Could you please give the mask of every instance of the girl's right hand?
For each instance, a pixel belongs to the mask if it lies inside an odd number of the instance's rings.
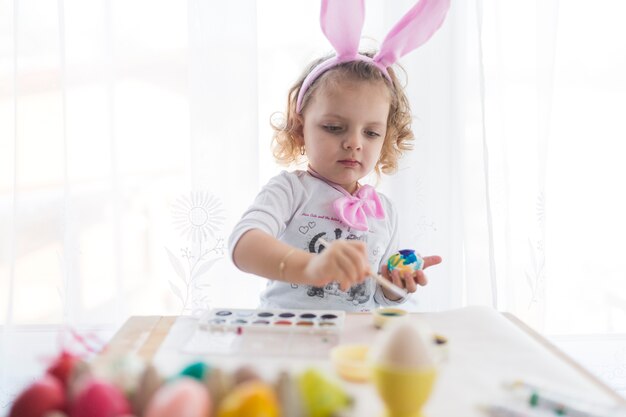
[[[363,242],[352,240],[335,240],[318,255],[311,258],[304,269],[304,276],[307,281],[316,286],[323,286],[334,281],[338,282],[341,290],[346,291],[354,285],[363,282],[371,273],[370,266],[367,257],[366,250],[366,246]]]

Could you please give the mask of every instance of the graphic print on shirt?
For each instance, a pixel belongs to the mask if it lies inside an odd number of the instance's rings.
[[[356,285],[352,287],[346,292],[340,290],[338,282],[332,282],[323,287],[309,286],[306,294],[311,297],[318,297],[323,298],[331,296],[339,297],[355,305],[367,303],[371,297],[365,282]],[[319,241],[320,237],[329,242],[333,239],[329,239],[326,232],[321,232],[314,235],[307,246],[310,253],[320,254],[327,247]],[[367,241],[367,235],[358,236],[350,232],[345,240],[356,240]],[[334,228],[334,240],[338,240],[342,238],[343,232],[341,228]]]

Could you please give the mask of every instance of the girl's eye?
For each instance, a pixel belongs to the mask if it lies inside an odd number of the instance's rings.
[[[342,129],[342,127],[341,126],[333,125],[324,125],[323,128],[329,132],[334,133],[340,132]]]
[[[366,136],[373,138],[376,138],[381,136],[378,132],[367,130],[369,131],[365,131]]]

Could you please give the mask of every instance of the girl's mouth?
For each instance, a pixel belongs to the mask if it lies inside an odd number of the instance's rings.
[[[343,160],[337,161],[341,164],[347,167],[355,167],[359,165],[360,164],[358,161],[354,160],[346,159],[348,160]]]

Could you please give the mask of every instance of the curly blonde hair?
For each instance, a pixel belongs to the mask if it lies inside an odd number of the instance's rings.
[[[412,117],[410,105],[397,76],[392,68],[387,68],[391,82],[372,64],[360,60],[343,63],[332,68],[316,79],[306,92],[302,101],[302,113],[318,89],[330,81],[352,80],[370,82],[383,81],[388,88],[391,100],[387,124],[387,130],[380,156],[374,169],[379,176],[381,173],[390,174],[397,170],[399,159],[404,152],[413,148],[411,141],[414,137],[411,127]],[[330,57],[325,57],[312,62],[294,85],[289,89],[286,111],[278,122],[271,120],[270,123],[274,131],[272,140],[273,154],[277,162],[282,165],[288,165],[301,162],[305,159],[302,151],[303,127],[304,121],[303,116],[296,111],[296,101],[303,82],[307,75],[318,65]],[[372,57],[374,53],[362,53],[367,56]]]

